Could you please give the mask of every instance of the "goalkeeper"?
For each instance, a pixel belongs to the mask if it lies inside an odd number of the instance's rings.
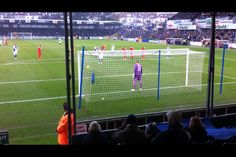
[[[136,82],[139,81],[140,85],[140,90],[142,90],[142,65],[138,62],[140,61],[136,61],[135,65],[134,63],[133,72],[133,89],[131,89],[131,91],[135,91],[136,87]]]

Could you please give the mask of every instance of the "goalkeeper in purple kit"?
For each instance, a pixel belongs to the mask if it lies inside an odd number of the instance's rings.
[[[135,65],[134,63],[133,72],[133,89],[131,89],[131,91],[135,91],[136,87],[136,82],[139,81],[140,85],[140,90],[142,90],[142,65],[138,62],[140,61],[136,61]]]

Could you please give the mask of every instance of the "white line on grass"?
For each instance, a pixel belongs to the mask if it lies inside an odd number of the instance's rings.
[[[117,77],[128,76],[132,76],[132,74],[126,74],[124,75],[108,75],[100,76],[96,76],[96,78],[100,78],[113,77]],[[159,74],[177,74],[184,73],[186,72],[162,72]],[[156,75],[159,73],[144,73],[142,74],[143,76],[148,75]],[[188,72],[194,73],[195,72],[200,73],[203,71],[190,71]],[[85,79],[88,79],[92,77],[90,77],[85,77]]]
[[[59,96],[57,97],[50,97],[46,98],[32,99],[21,100],[13,101],[8,101],[0,102],[0,104],[4,104],[19,103],[28,102],[43,101],[48,100],[59,99],[66,98],[66,96]]]
[[[32,80],[18,81],[14,81],[0,82],[0,85],[9,84],[27,83],[43,82],[52,81],[63,81],[66,79],[62,78],[57,78],[59,79],[53,79],[37,80]],[[132,76],[131,74],[127,74],[125,75],[112,75],[98,76],[95,78],[99,78],[114,77],[130,76]],[[186,73],[184,72],[167,72],[163,73],[160,74],[171,74]],[[143,73],[144,77],[146,75],[155,75],[158,73]],[[231,79],[236,80],[236,78],[224,75],[225,78],[227,78]],[[201,73],[202,72],[200,71],[190,71],[193,72],[197,72]],[[83,79],[90,79],[90,77],[86,77]],[[220,76],[222,75],[216,74],[214,75]],[[204,72],[204,70],[202,73],[207,73],[209,72]],[[77,79],[79,78],[74,78]]]
[[[27,139],[31,139],[40,137],[49,136],[56,135],[56,133],[47,133],[49,134],[36,135],[23,137],[17,138],[13,138],[9,140],[11,141],[22,140]]]
[[[10,84],[23,83],[27,83],[40,82],[54,81],[63,81],[66,79],[47,79],[45,80],[34,80],[20,81],[12,81],[4,82],[0,82],[0,86],[2,84]]]
[[[15,129],[22,129],[32,127],[30,128],[34,127],[38,127],[41,126],[39,127],[45,126],[54,125],[59,122],[57,121],[54,122],[46,123],[35,124],[31,125],[17,126],[13,127],[9,127],[8,130]]]
[[[23,64],[34,63],[38,63],[38,64],[46,61],[47,64],[49,60],[49,62],[52,61],[65,60],[65,58],[53,58],[51,59],[43,59],[40,61],[36,60],[38,59],[32,60],[24,60],[14,61],[6,63],[0,64],[1,65],[9,65],[20,64],[25,63]]]
[[[224,75],[223,76],[223,77],[231,79],[236,80],[236,78],[230,76]],[[218,74],[215,73],[216,76],[220,76],[222,75]],[[208,72],[203,71],[203,73],[207,73],[208,75]]]
[[[7,65],[22,64],[34,64],[49,63],[62,63],[60,62],[46,62],[48,61],[63,60],[64,62],[65,58],[54,58],[52,59],[43,59],[40,61],[38,61],[37,59],[31,60],[16,61],[18,62],[15,61],[1,64],[0,65]],[[227,60],[236,61],[236,59],[225,58],[225,60]],[[223,58],[217,57],[214,58],[218,59],[222,59]],[[75,57],[75,62],[77,62],[77,60]],[[204,57],[207,58],[209,57]],[[95,62],[97,62],[96,60]]]
[[[236,80],[236,78],[229,76],[223,75],[223,77],[231,79]],[[216,74],[214,75],[221,76],[220,74]]]
[[[66,98],[66,96],[59,96],[57,97],[50,97],[46,98],[32,99],[21,100],[13,101],[6,101],[0,102],[0,105],[3,104],[21,103],[26,102],[44,101],[47,100],[59,99]],[[109,94],[123,93],[132,92],[130,91],[120,91],[118,92],[110,92],[102,93],[90,94],[93,95]],[[159,89],[168,89],[183,88],[185,87],[186,89],[186,86],[172,86],[168,87],[163,87]],[[201,85],[191,85],[187,87],[204,86],[208,85],[207,84],[203,84]],[[143,91],[154,90],[156,90],[156,88],[151,88],[147,89],[143,89]],[[222,83],[225,84],[236,84],[236,82],[225,82],[227,83]],[[215,85],[219,85],[221,83],[215,83]]]
[[[161,90],[166,89],[171,89],[180,88],[195,87],[206,86],[209,84],[196,84],[198,85],[193,85],[183,86],[185,85],[181,86],[174,86],[162,87],[160,88]],[[127,93],[133,92],[130,90],[129,91],[125,91],[111,92],[101,93],[89,94],[92,95],[97,95],[112,94]],[[144,91],[157,90],[157,88],[150,88],[148,89],[144,89],[141,91],[140,92]],[[225,82],[227,83],[222,83],[225,84],[236,84],[236,82]],[[220,83],[215,83],[215,85],[220,85]]]
[[[18,81],[14,81],[0,82],[0,85],[9,84],[25,83],[31,83],[40,82],[55,81],[62,81],[66,79],[63,78],[56,78],[58,79],[53,79],[37,80],[30,80]],[[95,78],[100,78],[113,77],[132,76],[132,74],[128,74],[124,75],[112,75],[98,76]],[[167,72],[163,73],[160,74],[171,74],[186,73],[184,72]],[[157,73],[143,73],[144,77],[146,75],[157,75]],[[84,79],[89,79],[92,77],[84,77]],[[200,71],[191,71],[194,72],[202,72]],[[77,79],[79,78],[74,78]]]
[[[60,61],[54,62],[48,61],[44,62],[46,61],[40,61],[36,62],[30,62],[26,63],[22,62],[8,63],[2,65],[8,65],[6,66],[11,65],[20,65],[18,64],[22,65],[26,65],[39,64],[57,64],[66,63],[64,61]]]
[[[46,79],[44,80],[34,80],[20,81],[12,81],[4,82],[0,82],[0,86],[2,84],[11,84],[26,83],[31,83],[40,82],[55,81],[63,81],[66,79]]]
[[[225,60],[236,61],[236,59],[224,58]],[[216,57],[214,58],[222,60],[222,58],[220,57]]]

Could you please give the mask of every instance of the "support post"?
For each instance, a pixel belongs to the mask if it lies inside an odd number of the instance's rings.
[[[226,46],[224,43],[223,47],[222,56],[222,65],[221,72],[220,85],[220,95],[222,95],[223,82],[224,70],[224,63],[225,59],[224,61],[225,56],[225,52]]]
[[[207,118],[211,117],[213,110],[213,102],[214,96],[213,98],[214,92],[214,64],[215,42],[215,12],[211,13],[212,17],[211,30],[211,36],[210,49],[209,56],[208,73],[208,86],[207,95],[206,112],[206,116]]]
[[[70,45],[71,49],[70,47],[71,51],[71,70],[72,86],[72,102],[73,108],[74,122],[73,120],[74,126],[74,134],[76,134],[76,100],[75,96],[76,98],[75,91],[75,79],[74,64],[74,50],[73,29],[72,12],[69,13],[70,29]]]
[[[70,145],[72,141],[71,138],[71,119],[70,114],[71,110],[70,112],[71,105],[70,88],[70,81],[71,77],[70,75],[69,58],[69,51],[68,34],[68,21],[67,12],[64,12],[64,19],[65,35],[65,53],[66,69],[66,79],[67,89],[66,87],[67,91],[67,96],[68,112],[68,140]]]
[[[82,52],[82,62],[81,66],[80,81],[80,85],[79,100],[79,104],[78,108],[80,109],[81,108],[82,100],[82,82],[83,76],[84,62],[84,51],[85,47],[83,45]]]

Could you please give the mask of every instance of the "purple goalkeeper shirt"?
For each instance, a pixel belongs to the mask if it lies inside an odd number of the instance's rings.
[[[134,79],[137,80],[141,80],[142,74],[142,65],[138,63],[137,62],[134,66],[133,70],[134,74]]]

